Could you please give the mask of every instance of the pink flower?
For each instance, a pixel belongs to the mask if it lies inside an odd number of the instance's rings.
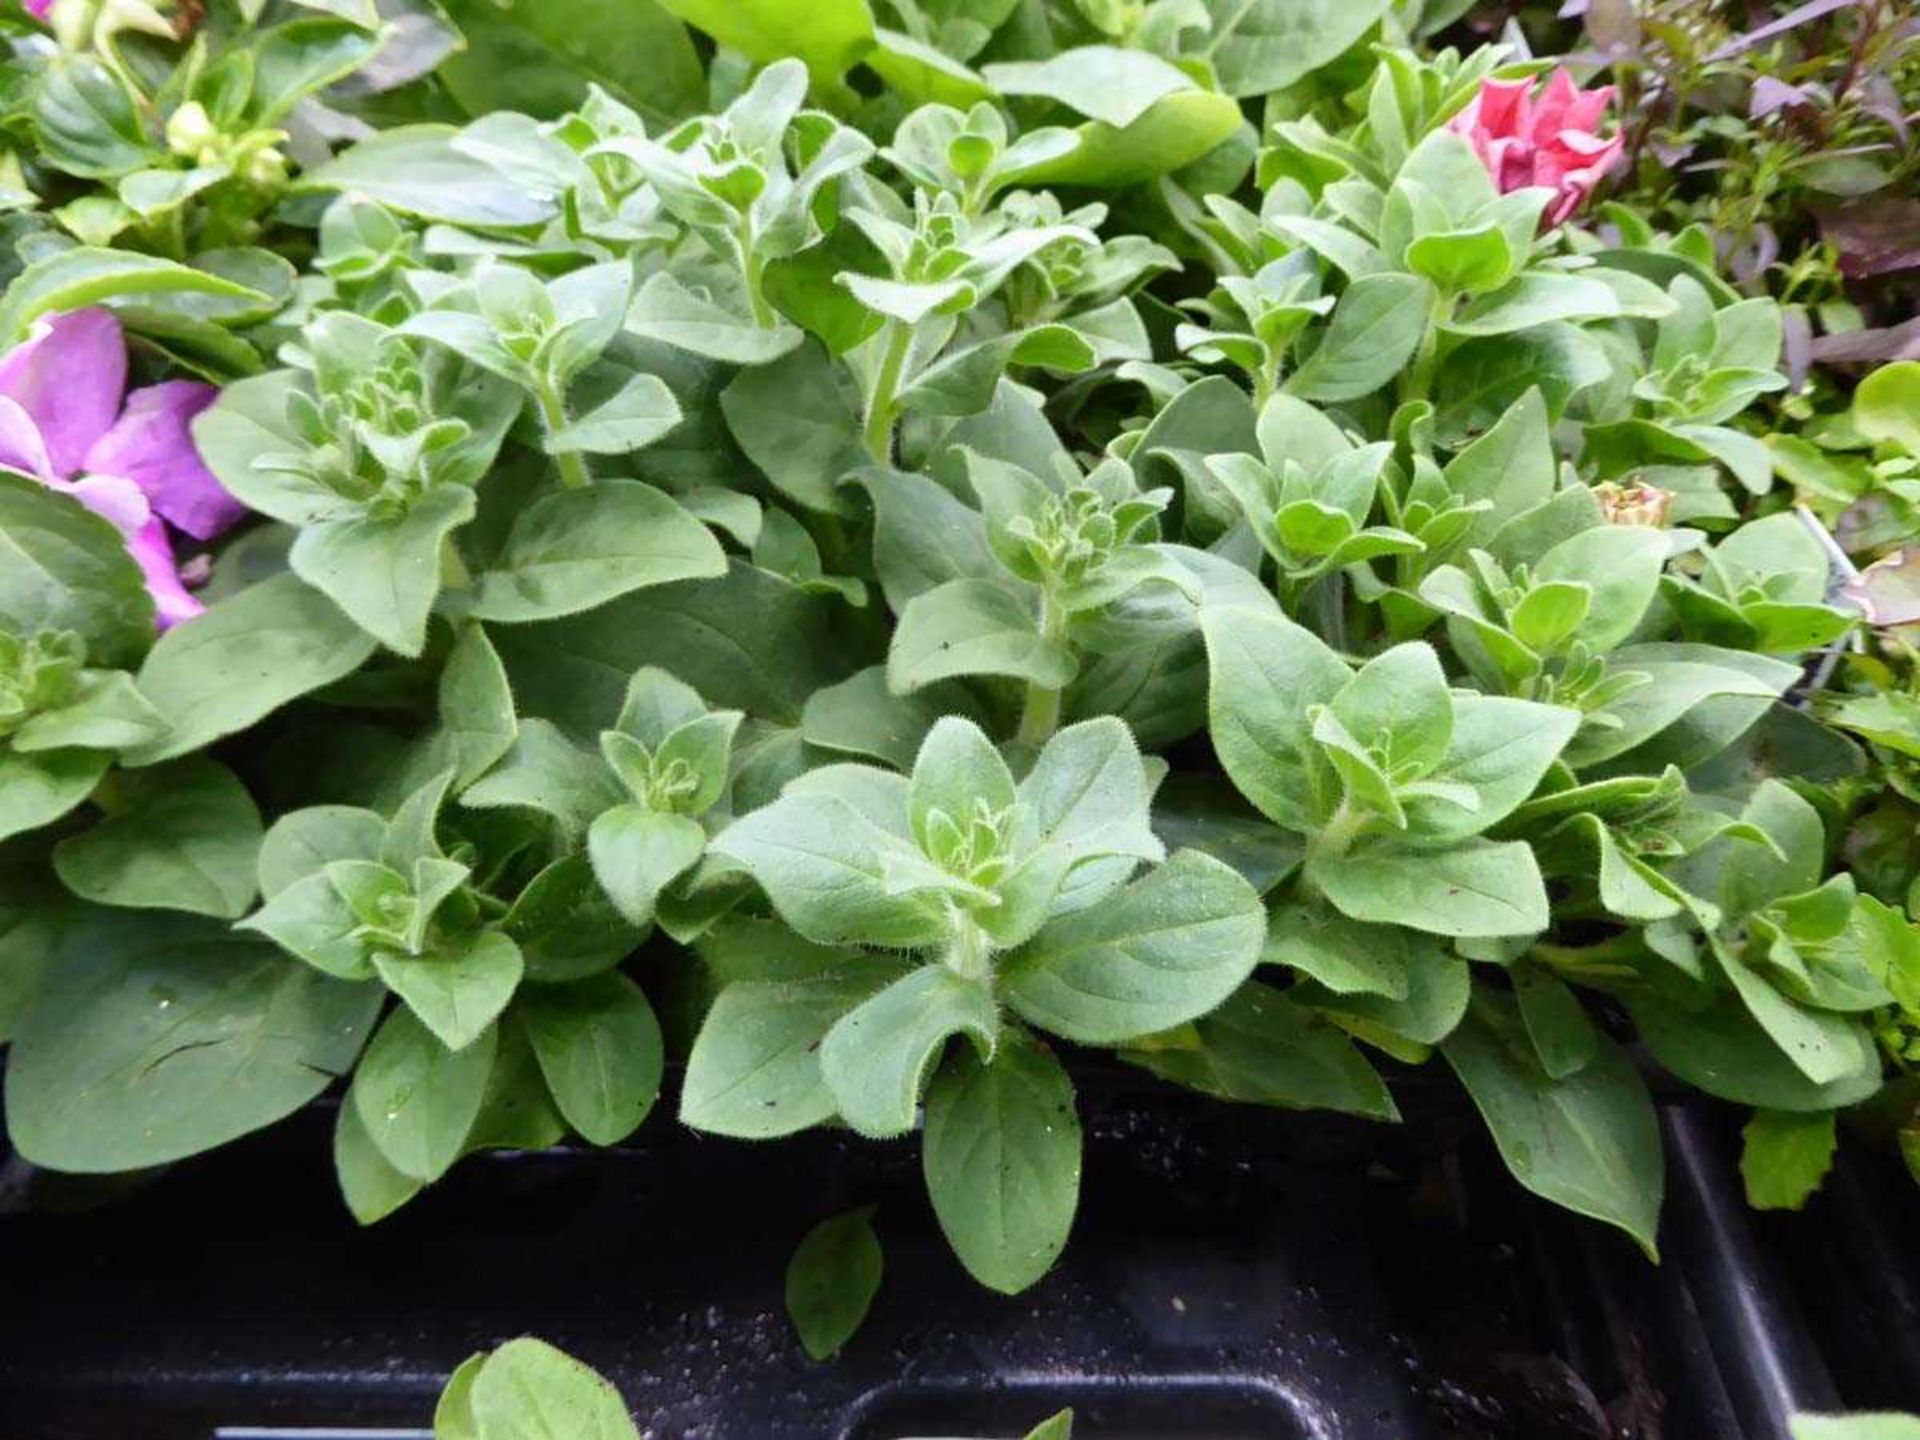
[[[23,8],[36,19],[44,22],[47,19],[55,0],[23,0]]]
[[[188,425],[218,394],[216,387],[195,381],[173,381],[125,393],[129,362],[120,323],[109,309],[91,308],[37,322],[29,339],[0,357],[0,467],[24,473],[79,500],[119,528],[144,574],[161,629],[199,614],[204,607],[187,590],[175,563],[169,526],[199,540],[211,540],[247,513],[206,468],[192,440]]]
[[[1612,86],[1582,92],[1566,70],[1560,68],[1534,97],[1531,80],[1485,80],[1478,95],[1448,123],[1448,129],[1468,140],[1502,193],[1538,185],[1555,191],[1543,215],[1543,229],[1560,224],[1577,211],[1616,162],[1624,142],[1620,133],[1603,140],[1595,129],[1615,92]]]

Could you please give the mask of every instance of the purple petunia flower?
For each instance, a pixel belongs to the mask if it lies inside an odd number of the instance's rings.
[[[94,307],[39,321],[30,338],[0,358],[0,467],[22,472],[72,496],[119,527],[144,574],[161,629],[199,614],[204,607],[187,590],[174,560],[169,527],[205,541],[227,530],[247,512],[208,471],[193,442],[189,422],[216,399],[217,387],[195,381],[172,381],[126,393],[128,359],[120,322],[111,311]]]

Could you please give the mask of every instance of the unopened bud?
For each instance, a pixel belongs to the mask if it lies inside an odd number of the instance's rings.
[[[1663,528],[1667,526],[1675,492],[1644,484],[1622,485],[1607,481],[1593,488],[1606,522],[1613,525]]]

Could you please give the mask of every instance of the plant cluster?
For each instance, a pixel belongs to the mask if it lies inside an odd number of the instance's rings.
[[[25,1157],[70,1172],[166,1164],[279,1120],[343,1081],[335,1137],[339,1181],[352,1212],[372,1222],[478,1151],[630,1135],[655,1107],[669,1062],[680,1122],[711,1135],[766,1140],[816,1126],[917,1135],[941,1227],[966,1268],[1010,1294],[1038,1281],[1068,1240],[1081,1186],[1075,1055],[1100,1050],[1176,1085],[1227,1100],[1397,1120],[1392,1083],[1437,1060],[1471,1098],[1518,1181],[1653,1248],[1663,1183],[1652,1072],[1746,1108],[1749,1188],[1765,1204],[1797,1204],[1820,1182],[1838,1115],[1902,1134],[1920,1166],[1920,678],[1914,648],[1920,369],[1889,367],[1846,411],[1790,423],[1784,318],[1775,299],[1742,294],[1700,228],[1593,227],[1582,208],[1612,158],[1604,94],[1502,48],[1424,50],[1403,6],[670,0],[644,23],[678,39],[579,84],[458,123],[417,117],[494,90],[503,28],[538,48],[553,37],[523,6],[475,21],[472,48],[430,76],[380,68],[417,25],[315,0],[238,8],[233,30],[73,29],[82,0],[54,0],[61,56],[29,85],[19,270],[0,302],[0,1029],[11,1140]],[[857,1211],[789,1277],[812,1349],[843,1343],[878,1283],[878,1250]],[[75,128],[125,137],[124,169],[76,168],[55,103],[74,75],[125,101],[144,129],[94,105]],[[186,371],[219,388],[153,417],[90,357],[129,344],[139,379]],[[299,166],[278,137],[296,92],[353,141]],[[451,1434],[509,1433],[488,1420],[488,1367],[457,1384]],[[687,22],[713,43],[691,98],[670,114]],[[330,65],[283,58],[323,27]],[[103,388],[76,443],[76,394]]]

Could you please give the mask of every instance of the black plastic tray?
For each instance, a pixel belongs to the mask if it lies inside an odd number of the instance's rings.
[[[921,1193],[914,1150],[816,1135],[760,1147],[701,1140],[660,1119],[622,1150],[483,1157],[385,1224],[360,1232],[332,1194],[324,1110],[166,1175],[100,1209],[50,1214],[98,1187],[38,1179],[34,1211],[0,1220],[0,1436],[7,1440],[234,1440],[306,1426],[311,1440],[368,1430],[424,1431],[443,1376],[469,1352],[529,1332],[573,1351],[622,1386],[646,1434],[664,1440],[893,1440],[916,1435],[1014,1436],[1064,1404],[1076,1407],[1085,1440],[1607,1440],[1783,1440],[1786,1409],[1840,1398],[1791,1296],[1727,1197],[1724,1123],[1681,1116],[1671,1124],[1675,1191],[1658,1271],[1622,1239],[1520,1195],[1465,1115],[1443,1108],[1396,1129],[1197,1103],[1169,1092],[1118,1087],[1087,1102],[1089,1142],[1081,1220],[1062,1264],[1032,1292],[1009,1300],[978,1289],[946,1252]],[[791,1247],[815,1220],[853,1204],[877,1202],[888,1274],[869,1321],[836,1363],[807,1361],[780,1311],[782,1271]]]

